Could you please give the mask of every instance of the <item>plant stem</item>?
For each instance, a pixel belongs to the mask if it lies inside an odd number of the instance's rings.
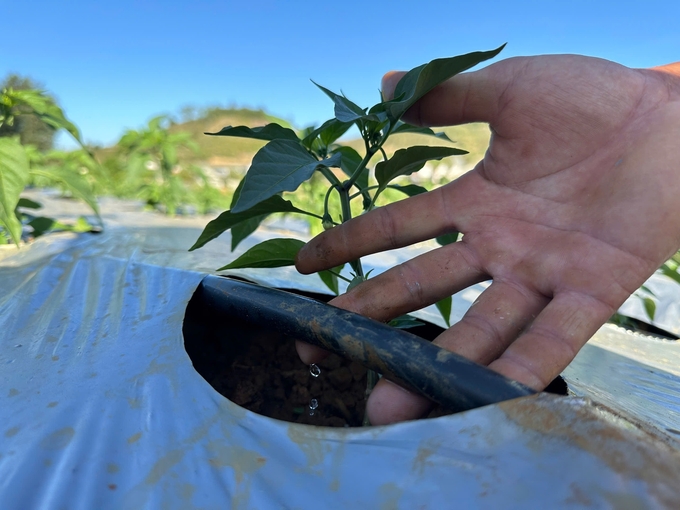
[[[349,190],[359,177],[375,153],[379,150],[380,146],[375,146],[373,147],[367,147],[367,153],[348,180],[342,184],[345,189]]]
[[[351,280],[332,270],[326,270],[337,277],[341,279],[348,283],[351,283]]]
[[[345,185],[348,183],[346,182],[337,189],[340,199],[342,211],[342,222],[344,223],[350,220],[352,216],[350,204],[349,191],[350,187]],[[350,261],[350,264],[356,275],[364,278],[363,268],[359,259],[354,261]]]

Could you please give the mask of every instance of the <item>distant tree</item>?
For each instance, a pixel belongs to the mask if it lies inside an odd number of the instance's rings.
[[[34,145],[39,151],[44,152],[51,149],[53,145],[56,129],[48,124],[36,114],[31,108],[26,105],[16,105],[13,112],[14,120],[11,124],[5,122],[0,125],[0,137],[15,136],[19,134],[21,145]],[[0,84],[0,90],[11,89],[15,91],[34,90],[42,90],[42,85],[27,77],[23,77],[13,74],[9,74]]]

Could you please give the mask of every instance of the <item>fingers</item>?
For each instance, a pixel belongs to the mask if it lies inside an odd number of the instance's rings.
[[[348,293],[331,300],[329,304],[384,322],[414,310],[421,309],[474,284],[487,279],[487,275],[480,270],[467,246],[462,243],[454,243],[426,253],[393,268],[361,284]],[[297,341],[296,348],[301,360],[306,363],[317,363],[327,356],[328,352],[315,346]]]
[[[467,358],[477,363],[487,365],[499,357],[548,304],[549,298],[533,292],[517,284],[506,282],[494,281],[491,286],[482,293],[465,314],[461,321],[455,324],[436,338],[433,343]]]
[[[371,424],[376,426],[420,418],[426,415],[432,408],[434,404],[432,402],[418,394],[412,393],[401,387],[385,379],[381,379],[373,389],[368,399],[366,410]]]
[[[423,308],[474,284],[489,278],[475,262],[475,257],[464,243],[453,243],[426,253],[397,266],[357,286],[351,291],[332,300],[330,304],[355,312],[379,321],[387,321],[409,312]]]
[[[488,289],[484,291],[467,312],[461,321],[454,325],[434,340],[435,344],[481,364],[488,364],[500,356],[512,343],[526,326],[535,318],[548,302],[548,298],[531,292],[517,285],[507,282],[494,282]],[[372,424],[377,425],[420,418],[431,409],[432,403],[422,396],[411,393],[393,384],[382,381],[373,391],[367,403],[367,411]]]
[[[455,205],[457,211],[463,212],[473,192],[465,183],[470,180],[466,175],[454,182],[438,189],[378,208],[331,229],[314,238],[301,249],[297,256],[296,267],[303,275],[334,267],[350,260],[355,260],[363,256],[381,251],[398,248],[429,239],[453,230],[460,230],[451,210],[451,204]]]
[[[492,369],[537,390],[542,390],[553,379],[563,371],[583,346],[608,319],[616,311],[613,307],[594,298],[580,293],[564,292],[557,295],[538,316],[527,331],[523,334],[496,360],[488,366]]]
[[[510,59],[489,66],[478,71],[459,74],[436,87],[416,103],[404,116],[405,121],[416,125],[435,126],[454,125],[471,122],[487,122],[493,124],[498,115],[503,93],[512,82],[514,75],[520,68],[520,59]],[[389,72],[382,79],[382,89],[385,99],[392,99],[397,84],[405,72]]]

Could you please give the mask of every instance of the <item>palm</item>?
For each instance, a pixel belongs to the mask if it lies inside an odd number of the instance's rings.
[[[659,72],[630,70],[607,61],[574,56],[511,59],[455,79],[434,90],[409,112],[410,121],[435,125],[487,120],[493,129],[492,141],[485,157],[472,172],[438,190],[380,209],[318,237],[302,252],[298,265],[305,272],[332,266],[366,254],[427,239],[453,229],[465,234],[462,241],[419,257],[376,277],[333,303],[383,321],[421,307],[490,277],[493,282],[461,320],[438,338],[436,343],[540,390],[568,364],[585,342],[680,244],[680,213],[677,138],[679,112],[678,85]],[[384,383],[373,394],[368,408],[377,423],[415,417],[427,406],[418,398],[405,395]],[[301,348],[301,354],[312,360],[319,353]]]

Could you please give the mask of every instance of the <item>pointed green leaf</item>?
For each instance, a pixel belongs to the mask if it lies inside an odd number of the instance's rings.
[[[265,241],[251,248],[231,263],[218,269],[218,271],[230,269],[253,268],[271,268],[289,266],[294,265],[296,256],[299,250],[304,246],[305,242],[295,239],[290,239],[280,238]]]
[[[505,45],[494,50],[483,52],[475,52],[449,58],[437,59],[413,69],[404,75],[395,88],[394,97],[398,99],[386,103],[386,110],[391,119],[398,120],[410,107],[431,90],[438,85],[452,77],[498,55]]]
[[[28,182],[29,176],[29,163],[26,151],[16,138],[4,137],[0,139],[0,226],[4,227],[10,235],[13,241],[18,245],[21,237],[22,229],[21,224],[17,218],[15,212],[21,193]]]
[[[20,207],[30,209],[38,209],[42,208],[42,204],[39,203],[30,199],[23,197],[21,197],[18,202],[17,207]]]
[[[231,229],[231,251],[233,252],[244,239],[257,230],[261,223],[270,215],[265,214],[263,215],[257,216],[244,221],[235,225]]]
[[[18,103],[23,103],[32,109],[34,113],[40,117],[44,122],[56,129],[64,129],[70,133],[82,147],[83,143],[79,132],[76,126],[68,120],[60,107],[56,105],[52,99],[43,92],[38,90],[13,90],[11,93],[12,98]]]
[[[310,148],[314,140],[318,137],[321,143],[324,147],[328,147],[339,138],[352,126],[352,122],[342,122],[335,118],[334,118],[327,121],[319,127],[315,129],[304,138],[303,138],[302,143],[305,147]]]
[[[38,175],[63,184],[75,197],[79,198],[88,204],[99,219],[99,210],[96,198],[92,189],[88,181],[79,174],[69,171],[65,168],[50,168],[44,167],[42,168],[29,170],[31,174]]]
[[[235,213],[232,210],[224,212],[215,219],[209,222],[195,243],[189,251],[199,248],[228,230],[237,225],[262,216],[265,217],[270,214],[279,212],[288,213],[299,213],[320,218],[316,214],[305,211],[296,207],[289,201],[285,200],[279,196],[275,195],[264,201],[259,203],[243,212]]]
[[[680,273],[676,270],[672,269],[668,264],[664,264],[661,269],[662,274],[672,279],[679,284],[680,284]]]
[[[450,319],[452,304],[452,297],[450,296],[443,299],[436,303],[436,306],[443,318],[447,326],[450,327]]]
[[[390,181],[399,176],[408,175],[421,169],[427,161],[434,160],[439,160],[447,156],[467,154],[467,151],[455,148],[447,147],[414,146],[412,147],[398,150],[389,160],[378,163],[375,169],[375,176],[380,186],[384,188]]]
[[[370,120],[379,121],[378,117],[375,115],[369,114],[363,109],[344,96],[337,94],[322,86],[312,81],[320,89],[335,102],[335,117],[341,122],[352,123],[358,120]]]
[[[339,274],[345,264],[332,269],[318,272],[319,276],[323,282],[335,295],[339,295],[339,284],[337,274]]]
[[[236,203],[232,209],[233,213],[243,212],[257,204],[283,191],[295,191],[301,183],[309,179],[317,168],[324,166],[340,166],[340,155],[335,155],[330,158],[319,161],[307,152],[299,143],[288,140],[275,140],[270,142],[259,151],[253,159],[252,164],[245,177],[243,185]]]
[[[37,217],[33,219],[27,224],[33,229],[32,235],[36,238],[40,236],[53,229],[54,225],[56,223],[54,219],[47,217]]]
[[[435,132],[431,129],[426,127],[420,127],[401,122],[399,122],[396,127],[392,130],[391,135],[403,133],[418,134],[432,136],[439,139],[448,141],[453,142],[444,132]]]
[[[653,321],[655,316],[656,306],[656,304],[653,299],[648,297],[643,297],[645,298],[642,298],[645,310],[650,320]]]
[[[238,137],[270,141],[278,139],[284,139],[294,141],[298,141],[298,137],[292,129],[286,128],[274,123],[270,123],[264,126],[252,128],[245,126],[235,126],[237,127],[227,126],[223,128],[218,132],[214,133],[206,132],[205,135]]]
[[[388,323],[389,326],[399,329],[408,329],[416,327],[423,326],[424,324],[423,322],[410,315],[406,314],[391,320]]]
[[[418,195],[423,193],[427,193],[428,191],[427,189],[421,186],[416,185],[412,184],[408,185],[397,185],[393,184],[388,186],[390,189],[394,189],[403,193],[410,197]]]
[[[436,237],[435,240],[439,245],[443,246],[454,243],[458,241],[459,233],[454,231],[446,234],[441,235]]]
[[[335,150],[332,154],[340,154],[341,156],[340,167],[347,176],[351,177],[356,169],[363,159],[355,149],[347,146],[343,146]],[[356,187],[360,190],[364,189],[368,187],[369,171],[366,167],[355,182]]]

